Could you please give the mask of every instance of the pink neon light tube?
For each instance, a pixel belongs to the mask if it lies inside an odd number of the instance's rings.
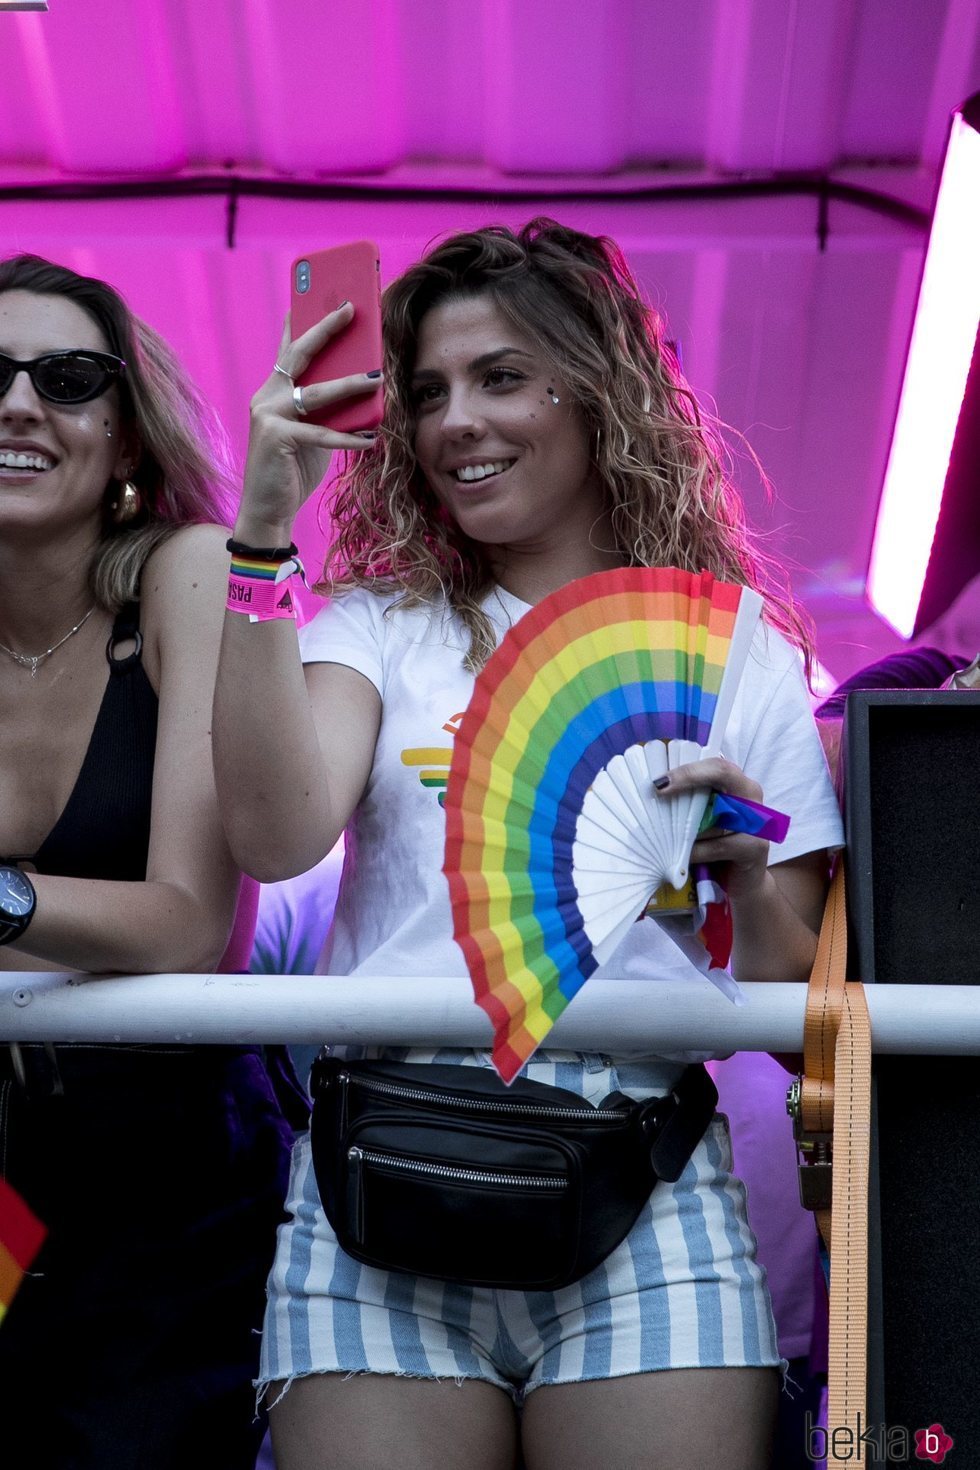
[[[905,638],[912,634],[937,525],[956,427],[980,323],[980,134],[956,112],[953,121],[934,214],[899,405],[878,513],[868,576],[868,597],[875,610]]]

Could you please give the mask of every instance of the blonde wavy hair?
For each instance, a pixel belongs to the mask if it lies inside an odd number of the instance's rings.
[[[109,391],[119,394],[122,432],[131,434],[139,445],[129,479],[140,492],[141,506],[136,518],[119,526],[112,521],[110,508],[120,489],[113,480],[106,487],[102,535],[90,569],[90,584],[97,603],[111,613],[138,596],[141,571],[150,553],[180,527],[187,524],[229,521],[233,499],[231,467],[226,437],[217,416],[189,378],[167,341],[132,312],[119,293],[101,279],[85,276],[36,255],[23,254],[0,261],[0,293],[16,290],[66,297],[85,310],[102,331],[110,352],[126,361],[125,373]]]
[[[415,606],[444,595],[470,633],[468,667],[479,670],[495,647],[494,631],[481,605],[494,583],[485,549],[462,533],[435,498],[421,473],[414,451],[416,414],[410,389],[422,319],[434,306],[453,298],[484,294],[523,337],[533,338],[572,391],[582,412],[608,502],[616,549],[627,566],[673,566],[753,587],[766,597],[766,618],[802,650],[808,673],[813,655],[810,625],[793,602],[783,570],[755,545],[746,525],[742,502],[724,467],[727,460],[720,426],[700,408],[664,335],[662,320],[644,299],[622,253],[612,240],[571,230],[547,218],[535,218],[516,232],[500,225],[450,236],[386,288],[383,298],[385,413],[377,444],[362,456],[347,456],[334,487],[331,508],[334,530],[318,592],[335,593],[358,585],[397,595],[396,605]]]

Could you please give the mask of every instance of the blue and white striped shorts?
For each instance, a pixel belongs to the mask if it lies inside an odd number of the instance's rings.
[[[659,1183],[626,1240],[586,1278],[555,1292],[528,1292],[475,1289],[360,1265],[340,1248],[319,1204],[307,1133],[298,1139],[294,1152],[287,1211],[269,1281],[258,1389],[318,1372],[374,1373],[488,1381],[518,1400],[538,1385],[597,1379],[679,1367],[772,1366],[781,1365],[763,1267],[755,1261],[755,1240],[746,1218],[744,1187],[733,1175],[727,1119],[718,1114],[676,1184]],[[656,1059],[615,1064],[607,1057],[551,1052],[534,1057],[525,1075],[569,1089],[596,1103],[616,1089],[639,1099],[667,1091],[683,1067]],[[489,1064],[483,1053],[387,1051],[389,1058]]]

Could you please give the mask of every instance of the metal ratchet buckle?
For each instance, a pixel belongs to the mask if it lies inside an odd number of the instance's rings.
[[[802,1090],[804,1078],[799,1074],[787,1090],[786,1109],[793,1122],[793,1131],[799,1157],[799,1192],[802,1207],[810,1211],[829,1210],[832,1204],[832,1133],[805,1129],[802,1118]]]
[[[41,1045],[31,1044],[26,1053],[19,1042],[8,1043],[15,1079],[28,1099],[32,1101],[64,1095],[64,1086],[54,1046],[50,1041]]]

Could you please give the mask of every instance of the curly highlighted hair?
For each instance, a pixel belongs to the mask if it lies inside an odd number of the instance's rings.
[[[96,602],[112,613],[138,595],[140,573],[149,554],[181,526],[194,523],[228,521],[233,503],[231,461],[226,437],[216,414],[189,378],[170,346],[154,329],[132,312],[120,294],[104,280],[84,275],[35,255],[21,254],[0,261],[0,293],[17,290],[43,295],[63,296],[80,306],[101,329],[111,353],[124,359],[127,367],[118,387],[122,424],[138,441],[138,456],[129,477],[140,493],[141,506],[137,517],[125,524],[114,524],[109,509],[119,490],[113,481],[107,487],[101,540],[96,549],[89,578]]]
[[[545,218],[535,218],[517,232],[498,225],[450,236],[388,286],[383,297],[386,409],[377,444],[363,456],[348,456],[335,484],[331,507],[334,533],[318,590],[334,593],[357,585],[397,594],[399,605],[419,605],[444,595],[470,632],[469,667],[479,669],[494,649],[494,633],[481,605],[494,583],[485,549],[463,534],[440,505],[423,478],[414,451],[416,414],[410,389],[422,319],[431,308],[450,299],[483,293],[520,333],[533,338],[575,396],[594,447],[595,464],[605,490],[617,550],[627,566],[675,566],[756,588],[766,596],[766,618],[802,650],[808,669],[813,649],[808,623],[791,599],[781,568],[755,546],[746,526],[741,498],[726,473],[724,444],[717,425],[700,408],[681,372],[658,315],[644,299],[622,253],[612,240],[578,232]]]

